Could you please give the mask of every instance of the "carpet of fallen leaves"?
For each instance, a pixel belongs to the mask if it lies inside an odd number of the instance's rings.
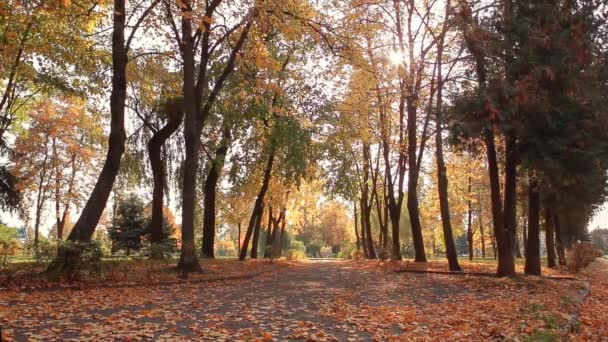
[[[260,273],[257,277],[194,283],[177,283],[166,285],[95,287],[80,289],[22,291],[16,290],[0,290],[0,321],[4,340],[92,340],[96,341],[125,340],[283,341],[288,340],[323,341],[454,341],[489,340],[532,341],[558,337],[559,329],[576,310],[576,302],[584,283],[578,281],[519,276],[511,279],[435,274],[396,273],[393,268],[407,266],[406,262],[396,266],[391,263],[339,261],[326,262],[268,263],[273,270]],[[224,267],[260,268],[261,262],[231,263],[227,262],[214,265],[221,274]]]
[[[235,259],[214,259],[201,261],[203,273],[190,273],[187,279],[181,279],[176,269],[176,260],[143,260],[104,260],[98,271],[80,276],[77,280],[48,281],[47,277],[43,274],[45,267],[33,264],[15,264],[12,269],[0,272],[0,290],[10,289],[15,290],[45,289],[67,287],[83,288],[100,286],[151,285],[186,283],[223,279],[227,280],[251,276],[277,268],[288,263],[281,261],[254,260],[247,262],[246,266],[241,262]]]
[[[583,272],[583,276],[588,277],[591,287],[589,296],[584,300],[580,309],[580,322],[577,333],[570,336],[571,341],[608,341],[608,259],[604,258],[599,258],[586,269]]]

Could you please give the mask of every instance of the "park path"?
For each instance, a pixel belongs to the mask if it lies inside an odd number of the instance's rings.
[[[352,322],[337,321],[331,311],[335,303],[347,302],[351,305],[371,307],[406,303],[413,305],[440,301],[449,295],[462,290],[447,283],[435,281],[425,275],[407,275],[407,277],[426,281],[399,282],[402,275],[357,269],[355,262],[318,260],[293,264],[278,271],[248,280],[130,288],[106,288],[72,291],[29,293],[15,293],[7,298],[0,297],[0,306],[10,309],[7,317],[3,318],[4,335],[20,340],[78,340],[155,339],[252,340],[257,338],[279,340],[298,339],[321,340],[370,340],[369,333],[362,331]]]
[[[249,341],[366,341],[520,340],[522,336],[551,328],[569,308],[567,297],[576,293],[576,282],[559,282],[548,279],[499,279],[431,274],[396,273],[381,263],[360,263],[349,261],[309,261],[291,263],[254,278],[167,286],[105,287],[78,290],[0,293],[0,320],[5,340],[84,341],[146,340]]]

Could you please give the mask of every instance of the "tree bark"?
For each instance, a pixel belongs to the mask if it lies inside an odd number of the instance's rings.
[[[525,260],[525,274],[540,275],[541,273],[540,250],[540,242],[539,235],[540,227],[539,223],[540,209],[540,194],[538,181],[535,176],[531,176],[528,192],[528,199],[529,203],[528,208],[528,239],[527,256]]]
[[[211,166],[205,182],[203,192],[204,196],[203,211],[203,237],[201,255],[204,258],[214,258],[214,245],[216,229],[216,202],[217,186],[229,147],[230,136],[231,136],[229,127],[225,125],[222,138],[216,151],[215,158],[211,163]]]
[[[184,272],[184,276],[190,271],[200,271],[200,266],[195,248],[194,237],[194,212],[196,197],[196,178],[198,171],[198,162],[202,130],[210,114],[212,108],[228,77],[233,71],[237,62],[237,57],[247,38],[257,12],[256,10],[250,10],[246,23],[231,51],[225,66],[214,83],[213,88],[209,92],[209,81],[208,70],[210,59],[210,36],[211,32],[210,21],[204,21],[193,36],[192,14],[192,0],[185,0],[183,5],[181,49],[183,61],[183,87],[185,112],[184,133],[186,156],[185,155],[182,195],[182,247],[178,268]],[[198,64],[198,73],[195,67],[195,39],[200,35],[198,42],[201,46],[201,59]],[[206,17],[211,18],[219,2],[215,1],[207,4],[205,12]],[[195,83],[195,73],[199,75]]]
[[[241,249],[241,223],[240,221],[237,225],[238,230],[237,243],[237,255],[240,255]]]
[[[555,229],[556,247],[558,257],[559,265],[562,266],[566,266],[566,260],[565,251],[560,222],[559,215],[555,213],[554,215],[554,219],[553,221],[555,225]]]
[[[259,227],[258,223],[258,215],[260,220],[263,213],[263,204],[265,195],[269,186],[275,156],[273,151],[271,151],[265,169],[263,181],[254,206],[249,222],[240,253],[239,258],[241,261],[245,260],[247,253],[249,242],[257,227]],[[257,255],[257,247],[255,244],[257,241],[254,235],[254,244],[252,247],[252,259],[253,257],[253,251],[255,247]]]
[[[547,205],[544,210],[545,218],[545,228],[546,234],[545,239],[547,251],[547,264],[548,268],[555,268],[556,266],[555,236],[555,228],[553,222],[553,215],[549,205]]]
[[[510,251],[513,256],[509,263],[504,265],[504,270],[510,275],[515,274],[515,257],[517,254],[516,246],[517,247],[516,231],[517,223],[517,199],[516,195],[517,187],[517,168],[518,160],[517,141],[513,133],[508,133],[506,137],[505,160],[505,178],[504,201],[504,233],[505,237],[504,248]]]
[[[112,44],[112,89],[110,97],[110,109],[111,115],[110,130],[107,155],[103,167],[93,190],[79,218],[75,224],[68,238],[70,241],[86,243],[90,241],[105,207],[119,170],[121,159],[125,149],[126,134],[125,127],[125,104],[127,93],[126,69],[128,62],[128,47],[125,43],[126,8],[125,4],[126,0],[114,0]],[[75,272],[80,261],[81,250],[73,248],[59,248],[56,259],[49,265],[49,273],[65,273],[71,275]]]
[[[149,141],[147,146],[153,178],[153,189],[151,218],[149,227],[151,244],[158,244],[162,243],[163,238],[163,212],[164,190],[166,183],[166,174],[161,155],[162,149],[165,143],[178,129],[182,122],[183,116],[181,105],[171,111],[167,111],[167,121],[164,127],[154,133]],[[159,259],[164,257],[161,250],[153,249],[151,256],[152,259]]]
[[[494,237],[493,246],[495,251],[494,256],[498,259],[497,276],[510,276],[515,274],[514,264],[514,258],[512,254],[512,249],[508,249],[508,237],[505,233],[505,223],[501,199],[500,182],[494,132],[490,126],[483,129],[483,138],[485,143],[491,194],[491,202],[493,221],[493,229]],[[480,44],[478,39],[474,35],[474,25],[471,9],[463,1],[463,21],[462,19],[464,37],[467,47],[475,59],[475,64],[479,88],[483,91],[487,86],[487,77],[485,55],[484,47]]]
[[[436,135],[435,133],[436,147],[437,175],[438,179],[438,192],[442,225],[443,230],[444,242],[450,271],[462,271],[458,262],[456,248],[453,236],[450,214],[448,194],[448,181],[446,168],[443,155],[443,150],[442,127],[443,123],[442,93],[443,88],[442,69],[443,43],[443,33],[438,45],[437,68],[437,105],[435,109],[436,113],[435,117],[436,121]],[[450,1],[447,1],[447,8],[449,11]]]
[[[470,175],[468,178],[468,189],[467,194],[468,192],[467,209],[467,236],[468,248],[469,260],[472,261],[473,259],[473,239],[472,220],[472,202],[471,198],[472,180]]]
[[[358,219],[357,208],[357,204],[355,201],[353,205],[354,215],[354,227],[356,239],[356,250],[359,251],[361,250],[361,242],[359,237],[358,226]]]

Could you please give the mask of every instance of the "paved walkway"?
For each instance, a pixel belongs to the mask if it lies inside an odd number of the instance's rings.
[[[472,285],[471,280],[441,275],[384,273],[377,270],[366,271],[352,262],[336,261],[300,263],[250,280],[218,282],[184,285],[125,288],[105,288],[75,291],[0,294],[0,310],[4,337],[20,340],[144,340],[267,341],[298,340],[321,341],[368,341],[375,337],[380,340],[401,339],[405,336],[448,336],[436,334],[458,330],[458,324],[466,323],[467,306],[463,308],[463,300],[474,311],[493,302],[496,289],[491,282],[487,291]],[[487,337],[495,332],[489,322],[501,324],[500,319],[479,311],[474,316],[479,327],[488,329]],[[447,315],[451,311],[466,310],[456,318]],[[470,332],[478,328],[470,325]],[[522,287],[522,294],[528,292]]]

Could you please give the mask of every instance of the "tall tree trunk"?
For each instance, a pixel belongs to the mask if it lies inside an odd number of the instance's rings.
[[[450,271],[463,271],[458,263],[456,247],[454,242],[453,233],[450,216],[448,193],[448,181],[446,168],[443,155],[443,150],[442,127],[443,123],[442,112],[442,92],[443,88],[442,69],[443,43],[443,33],[438,46],[437,67],[437,105],[435,109],[436,113],[435,117],[436,121],[436,132],[435,136],[436,146],[437,175],[438,179],[438,192],[442,225],[446,255],[448,262]],[[446,2],[449,11],[450,1]]]
[[[516,233],[515,240],[515,247],[514,245],[515,257],[518,258],[522,258],[520,242],[519,237]]]
[[[185,159],[183,165],[182,194],[182,209],[181,252],[178,268],[182,270],[184,275],[192,271],[200,271],[201,269],[195,249],[194,232],[194,223],[196,196],[196,179],[198,171],[198,165],[200,146],[200,137],[204,122],[200,118],[197,106],[199,102],[195,80],[195,45],[191,18],[184,15],[182,19],[182,33],[183,83],[184,109],[185,113],[184,124]],[[188,6],[181,10],[186,11]],[[207,47],[203,46],[202,51]]]
[[[181,124],[183,117],[183,111],[180,104],[176,109],[167,114],[167,121],[164,127],[154,133],[149,141],[147,146],[153,178],[153,189],[151,218],[149,227],[150,233],[150,242],[157,245],[163,242],[163,211],[164,189],[166,185],[166,174],[164,165],[161,156],[162,148],[167,140],[176,132]],[[152,249],[151,259],[159,259],[164,257],[161,250],[157,249]]]
[[[249,222],[240,253],[239,258],[241,261],[245,260],[247,253],[249,242],[257,227],[259,227],[258,223],[258,215],[260,221],[263,214],[263,204],[265,195],[269,186],[275,156],[273,151],[271,150],[265,169],[263,182],[255,202],[253,210]],[[252,256],[254,247],[257,253],[257,246],[254,245],[257,241],[254,236],[254,244],[252,247]]]
[[[474,256],[473,255],[473,238],[472,217],[472,202],[471,197],[472,183],[472,179],[470,175],[468,178],[468,187],[467,193],[468,191],[467,210],[467,236],[468,248],[469,260],[472,261]]]
[[[47,175],[47,170],[48,166],[47,163],[49,155],[45,154],[39,176],[38,183],[38,187],[36,201],[36,206],[34,230],[34,247],[37,254],[37,250],[38,252],[39,236],[40,235],[39,231],[41,220],[42,210],[44,206],[46,199],[46,193],[47,187],[45,186],[45,182]],[[47,141],[48,144],[48,138]]]
[[[376,259],[377,257],[375,250],[372,234],[371,229],[371,207],[369,204],[366,209],[364,217],[365,221],[365,232],[368,250],[368,258],[371,259]]]
[[[550,268],[555,268],[556,264],[555,238],[555,228],[553,222],[553,214],[550,207],[549,203],[545,203],[547,204],[544,211],[545,217],[545,229],[546,233],[545,237],[547,252],[547,266]]]
[[[119,170],[121,159],[125,149],[126,134],[124,125],[125,121],[125,104],[127,93],[126,69],[128,62],[128,48],[125,44],[126,0],[114,0],[112,44],[112,89],[110,97],[110,108],[111,116],[108,149],[105,162],[94,188],[88,200],[72,230],[68,238],[70,241],[86,243],[90,241],[105,207]],[[49,266],[48,272],[59,273],[74,274],[79,264],[82,251],[76,248],[59,248],[56,259]]]
[[[59,165],[59,157],[57,149],[57,143],[56,138],[53,138],[52,147],[53,151],[53,167],[54,173],[55,195],[55,213],[56,221],[57,239],[62,241],[63,235],[63,225],[61,219],[61,182],[61,171]]]
[[[485,259],[486,255],[485,238],[485,236],[483,222],[481,215],[479,218],[479,225],[480,235],[481,245],[482,259]]]
[[[361,212],[362,218],[362,233],[365,237],[365,246],[367,250],[367,255],[365,256],[369,259],[376,259],[376,255],[371,230],[371,215],[373,200],[373,196],[370,196],[369,185],[371,166],[371,150],[369,144],[364,144],[363,149],[363,157],[364,161],[362,186],[361,191],[361,206],[362,208]]]
[[[270,247],[272,242],[273,234],[273,212],[272,207],[269,202],[268,207],[268,213],[267,230],[266,237],[264,254],[264,258],[269,258],[271,255]]]
[[[523,233],[524,251],[524,257],[527,257],[527,242],[528,238],[527,233],[527,218],[524,218],[524,223],[522,229]]]
[[[494,131],[489,127],[484,129],[483,138],[485,143],[491,194],[491,202],[493,221],[493,236],[494,234],[493,246],[495,250],[494,256],[498,258],[497,276],[510,276],[515,274],[514,264],[515,265],[512,249],[508,248],[507,237],[504,230],[505,226],[501,197],[499,173]],[[464,34],[464,38],[468,49],[474,57],[477,76],[479,87],[483,92],[487,86],[487,75],[485,55],[485,49],[474,35],[474,28],[476,24],[473,22],[472,11],[465,2],[462,2],[463,10],[462,30]]]
[[[73,195],[72,195],[75,182],[76,174],[76,154],[73,154],[71,158],[71,173],[67,191],[64,196],[65,197],[63,201],[64,209],[60,216],[57,216],[57,239],[62,240],[64,235],[65,225],[71,202]],[[59,204],[61,200],[60,196],[57,195],[60,191],[56,188],[56,199],[55,197],[56,205],[56,211],[58,210]],[[57,211],[55,215],[60,215]],[[56,185],[57,188],[57,182]]]
[[[238,230],[237,243],[237,255],[240,255],[241,249],[241,223],[240,221],[237,225]]]
[[[564,244],[559,215],[555,213],[554,215],[554,219],[553,221],[555,226],[556,244],[556,248],[558,257],[559,265],[562,266],[566,266],[567,263],[566,260]]]
[[[508,275],[513,275],[515,271],[515,257],[517,253],[516,229],[517,225],[517,193],[517,166],[518,160],[517,141],[513,133],[508,133],[506,137],[505,160],[505,178],[504,201],[504,214],[505,248],[511,251],[512,259],[508,265]]]
[[[195,248],[194,235],[194,213],[196,198],[196,177],[198,173],[198,162],[200,147],[200,139],[203,128],[210,114],[211,110],[223,87],[225,82],[236,66],[239,53],[247,38],[257,12],[254,8],[248,12],[246,23],[231,51],[225,66],[215,81],[212,89],[209,92],[209,79],[208,70],[210,59],[211,44],[210,40],[211,28],[211,20],[204,22],[193,36],[192,12],[193,0],[183,0],[182,13],[182,28],[181,49],[183,61],[183,87],[185,114],[184,127],[185,155],[182,194],[182,246],[180,260],[178,267],[186,274],[192,271],[200,271],[200,266]],[[219,2],[206,3],[205,16],[211,19]],[[198,45],[201,52],[201,57],[196,71],[195,64],[195,51]],[[195,83],[195,74],[199,75]]]
[[[493,257],[496,261],[497,257],[497,252],[496,243],[496,239],[494,234],[492,234],[491,239],[491,244],[493,253]]]
[[[230,136],[231,136],[229,127],[225,124],[222,138],[216,152],[215,158],[212,162],[209,172],[205,181],[203,192],[204,196],[203,211],[203,235],[201,256],[205,258],[214,258],[214,245],[216,229],[216,202],[217,186],[224,163],[229,147]]]
[[[361,249],[361,242],[359,237],[358,226],[358,220],[357,207],[357,203],[355,202],[353,203],[354,219],[354,227],[356,239],[356,250],[359,252]]]
[[[541,275],[540,248],[540,240],[539,236],[540,226],[539,222],[540,210],[540,193],[538,181],[535,176],[531,176],[528,192],[528,239],[527,256],[525,260],[525,274]]]
[[[495,146],[494,133],[488,129],[485,133],[485,139],[490,182],[491,198],[494,233],[498,263],[497,276],[511,276],[515,274],[515,264],[512,249],[508,248],[507,235],[504,229],[504,221],[501,196],[498,163]]]
[[[257,259],[258,256],[259,238],[261,227],[262,218],[263,218],[264,205],[262,205],[262,210],[261,208],[260,213],[256,218],[252,240],[252,246],[250,256],[253,259]]]
[[[408,159],[409,166],[408,175],[408,183],[407,204],[411,225],[411,229],[415,252],[415,262],[425,262],[427,261],[426,257],[419,211],[419,207],[417,191],[418,173],[418,168],[416,154],[417,145],[416,140],[416,110],[414,107],[412,110],[408,109]],[[409,112],[414,112],[411,115]]]
[[[365,211],[366,213],[365,205],[366,207],[365,200],[363,194],[362,195],[361,199],[359,199],[361,211],[360,215],[361,231],[361,244],[363,249],[363,253],[365,258],[368,259],[370,258],[368,245],[366,233],[366,222]]]

